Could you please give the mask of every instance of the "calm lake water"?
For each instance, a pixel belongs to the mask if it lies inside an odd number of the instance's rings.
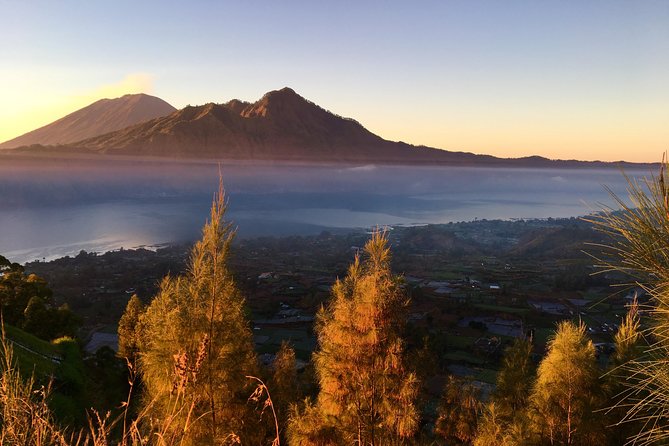
[[[604,184],[620,195],[625,196],[626,181],[618,169],[546,169],[376,166],[372,165],[343,167],[312,166],[306,167],[238,164],[218,166],[209,164],[144,161],[64,161],[39,162],[19,159],[0,163],[0,254],[19,262],[76,254],[81,250],[102,252],[122,247],[129,248],[195,240],[206,217],[221,170],[229,201],[227,216],[238,228],[239,236],[313,234],[328,228],[364,228],[388,225],[413,225],[487,219],[566,217],[584,215],[612,203]],[[630,176],[649,176],[650,171],[626,171]]]

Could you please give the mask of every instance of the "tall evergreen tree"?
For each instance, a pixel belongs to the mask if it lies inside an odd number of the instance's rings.
[[[414,434],[418,426],[418,414],[415,403],[419,383],[414,374],[408,371],[404,363],[404,346],[400,334],[408,301],[399,278],[392,274],[390,268],[390,252],[385,234],[375,232],[365,246],[363,262],[358,257],[349,268],[348,275],[333,286],[332,298],[328,306],[319,312],[316,326],[319,348],[314,357],[320,392],[314,405],[308,405],[300,412],[294,412],[289,429],[290,443],[294,445],[329,444],[346,444],[375,445],[400,443]]]
[[[202,238],[192,249],[186,272],[183,276],[164,278],[157,295],[149,306],[143,319],[144,323],[140,368],[147,393],[146,397],[152,417],[169,428],[166,433],[184,443],[196,445],[219,444],[229,438],[239,438],[247,444],[253,428],[244,419],[247,409],[246,401],[249,393],[247,375],[255,374],[256,362],[251,332],[244,313],[244,300],[235,284],[227,264],[229,248],[234,232],[229,223],[224,222],[225,200],[222,185],[212,205],[210,219],[204,226]]]
[[[591,341],[587,338],[584,324],[576,325],[569,321],[563,321],[558,325],[556,333],[549,343],[547,354],[538,367],[537,379],[530,397],[532,429],[541,440],[541,444],[560,445],[604,444],[603,432],[604,427],[593,413],[601,404],[600,386],[598,381],[599,375],[595,354],[595,349]]]
[[[486,405],[479,423],[475,438],[472,442],[473,446],[506,446],[508,443],[506,439],[507,435],[506,423],[500,418],[498,409],[494,402],[491,402]]]
[[[140,319],[143,315],[145,311],[144,305],[137,295],[133,294],[127,304],[124,312],[118,323],[118,356],[122,358],[126,358],[134,364],[137,354],[139,353],[141,340],[141,324]]]
[[[297,372],[295,351],[287,341],[283,341],[277,353],[273,362],[273,370],[271,382],[273,399],[283,426],[287,420],[288,407],[299,399],[297,384]]]
[[[623,367],[631,361],[639,358],[642,336],[640,328],[641,323],[640,321],[638,300],[635,297],[626,314],[614,337],[615,347],[615,352],[611,359],[611,368],[616,369]]]
[[[436,422],[435,429],[436,434],[448,441],[448,444],[470,445],[476,434],[479,415],[481,410],[480,393],[479,389],[469,382],[450,376],[447,383],[442,396],[439,408],[439,415]]]
[[[494,401],[490,401],[486,406],[478,423],[478,427],[475,438],[472,442],[473,446],[523,446],[534,445],[538,443],[532,441],[532,433],[529,424],[529,420],[525,410],[521,410],[513,419],[510,423],[506,420],[501,418]]]
[[[613,444],[623,444],[632,438],[643,429],[643,422],[628,419],[627,414],[628,409],[626,398],[630,390],[634,391],[634,387],[629,385],[634,382],[634,378],[641,354],[643,354],[642,345],[643,336],[640,330],[640,322],[638,302],[635,297],[614,337],[615,345],[615,352],[611,357],[606,378],[606,388],[609,398],[609,407],[607,414],[611,426],[610,435]]]
[[[528,443],[528,423],[529,419],[528,406],[528,400],[534,380],[534,366],[531,359],[532,347],[531,339],[526,338],[514,340],[513,345],[506,350],[502,363],[502,367],[497,377],[496,387],[492,395],[491,401],[485,407],[474,442],[474,446],[500,446],[523,445]]]
[[[493,396],[499,415],[509,423],[515,415],[527,407],[527,397],[528,399],[534,378],[534,366],[531,359],[532,345],[530,339],[526,338],[514,340],[513,345],[506,350],[502,363],[502,367],[497,377],[496,386]]]

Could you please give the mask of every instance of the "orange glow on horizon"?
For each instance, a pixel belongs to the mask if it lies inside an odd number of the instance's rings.
[[[444,110],[428,112],[409,121],[402,115],[389,113],[361,122],[371,131],[389,140],[400,141],[454,151],[468,152],[506,158],[514,158],[538,155],[551,159],[594,161],[623,161],[647,163],[660,162],[663,153],[669,149],[669,128],[665,118],[664,105],[657,104],[632,110],[600,109],[596,107],[570,112],[566,110],[549,110],[532,114],[526,111],[509,111],[505,114],[495,110],[467,110],[463,112]]]
[[[369,130],[385,139],[455,151],[469,152],[507,158],[514,158],[537,155],[551,159],[600,161],[657,162],[669,147],[669,127],[665,121],[665,104],[645,103],[633,109],[609,104],[584,103],[571,109],[566,105],[544,108],[537,104],[518,104],[514,107],[502,110],[478,104],[461,105],[406,108],[388,106],[371,101],[365,104],[333,104],[326,101],[321,106],[336,113],[356,119]],[[56,95],[49,89],[49,85],[27,76],[10,89],[0,86],[0,96],[7,98],[12,107],[0,108],[0,143],[48,124],[102,98],[114,98],[133,93],[153,93],[153,76],[146,73],[134,73],[126,76],[120,81],[89,90]]]
[[[136,73],[128,75],[118,82],[101,86],[90,91],[74,92],[68,95],[64,94],[54,96],[51,91],[37,87],[29,78],[23,80],[22,88],[15,88],[11,91],[4,91],[0,90],[1,96],[7,98],[7,102],[12,104],[12,107],[0,108],[0,143],[9,140],[46,125],[61,118],[98,100],[106,98],[116,98],[126,94],[143,93],[151,94],[153,87],[153,76],[145,73]]]

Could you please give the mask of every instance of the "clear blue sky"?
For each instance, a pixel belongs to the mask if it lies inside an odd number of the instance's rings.
[[[669,1],[475,1],[394,2],[248,1],[175,2],[165,1],[0,1],[0,141],[49,122],[101,96],[146,90],[178,107],[233,99],[255,100],[268,90],[289,86],[307,98],[340,115],[352,117],[385,138],[449,149],[506,156],[542,155],[554,158],[656,160],[669,148]]]

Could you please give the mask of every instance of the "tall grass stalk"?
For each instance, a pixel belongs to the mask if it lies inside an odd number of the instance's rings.
[[[91,409],[88,415],[88,424],[85,428],[77,430],[58,425],[48,405],[52,384],[38,385],[33,376],[26,379],[22,376],[14,358],[12,343],[6,336],[4,327],[1,323],[0,346],[0,445],[65,446],[175,446],[183,445],[190,423],[190,416],[185,417],[189,421],[180,429],[174,429],[173,422],[184,412],[192,413],[193,407],[185,404],[179,395],[175,395],[172,402],[170,414],[162,420],[154,420],[148,415],[151,401],[135,416],[131,418],[129,413],[131,400],[137,377],[134,367],[130,366],[129,380],[130,390],[126,400],[121,404],[122,412],[116,417],[112,417],[110,412],[103,414]],[[120,426],[120,432],[115,431]]]

